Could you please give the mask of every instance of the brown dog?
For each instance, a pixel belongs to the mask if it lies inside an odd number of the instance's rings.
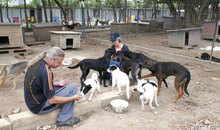
[[[189,97],[189,94],[187,90],[187,87],[190,81],[191,77],[189,70],[183,66],[175,62],[158,62],[152,66],[149,66],[149,64],[147,60],[144,60],[144,62],[146,66],[151,72],[151,74],[146,75],[141,78],[145,78],[150,77],[156,76],[156,77],[158,81],[158,89],[157,94],[158,96],[160,91],[161,85],[161,83],[163,78],[167,78],[169,76],[175,76],[175,81],[174,83],[177,94],[176,99],[172,101],[175,103],[176,103],[179,98],[184,94],[184,90]],[[181,87],[181,92],[180,90]]]
[[[0,83],[0,87],[3,86],[4,83],[7,79],[11,79],[12,80],[13,88],[14,89],[16,88],[16,84],[14,80],[18,75],[25,71],[26,67],[27,69],[28,62],[27,62],[23,61],[25,62],[20,62],[10,65],[3,65],[2,70],[0,74],[0,78],[1,82]]]

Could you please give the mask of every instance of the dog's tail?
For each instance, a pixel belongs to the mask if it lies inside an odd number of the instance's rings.
[[[187,90],[187,88],[191,78],[191,75],[189,71],[187,71],[187,77],[185,78],[187,78],[185,83],[184,90],[187,95],[188,97],[189,95],[189,94]]]
[[[80,62],[74,66],[67,67],[67,68],[72,69],[74,69],[79,67],[81,62]]]

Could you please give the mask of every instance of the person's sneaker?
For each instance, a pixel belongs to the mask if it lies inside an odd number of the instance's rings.
[[[78,117],[74,117],[68,120],[63,122],[59,121],[56,122],[56,126],[58,127],[67,126],[72,126],[78,124],[80,122],[80,118]]]

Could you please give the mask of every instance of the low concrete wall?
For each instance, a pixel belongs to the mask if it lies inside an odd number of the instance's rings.
[[[0,119],[0,130],[25,130],[34,129],[38,126],[42,126],[50,124],[54,124],[58,115],[59,111],[59,109],[56,110],[50,113],[42,115],[38,115],[34,114],[29,111],[22,112],[17,114],[9,115],[10,116],[6,119]],[[117,90],[113,91],[112,91],[101,94],[98,94],[94,95],[93,100],[90,102],[87,101],[83,102],[78,101],[75,103],[73,116],[79,116],[84,115],[95,110],[108,105],[110,104],[110,101],[117,98],[124,99],[126,98],[125,93],[121,93],[121,95],[117,95],[116,92]],[[131,86],[130,88],[130,92],[133,90],[134,86]],[[87,97],[89,96],[87,95],[86,95]]]

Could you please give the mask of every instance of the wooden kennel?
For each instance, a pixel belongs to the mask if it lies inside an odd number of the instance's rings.
[[[198,46],[200,42],[201,36],[201,29],[203,28],[199,27],[201,28],[189,28],[179,29],[171,30],[167,30],[168,34],[168,44],[170,47],[174,47],[181,48],[189,46],[192,47]]]
[[[65,31],[50,31],[51,43],[52,46],[58,46],[62,48],[62,49],[73,48],[80,48],[80,42],[81,36],[81,32]]]
[[[23,47],[24,45],[23,41],[23,37],[22,33],[21,24],[13,23],[8,24],[2,23],[0,23],[0,48],[4,48],[19,47]]]

